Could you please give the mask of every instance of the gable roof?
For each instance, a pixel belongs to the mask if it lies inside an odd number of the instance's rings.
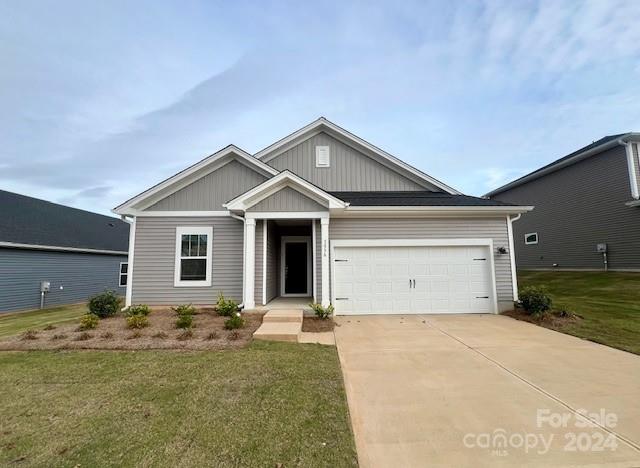
[[[461,194],[458,191],[421,171],[346,130],[323,117],[316,120],[267,147],[255,154],[256,158],[267,162],[293,146],[321,132],[325,132],[352,147],[373,157],[384,164],[411,178],[436,187],[450,194]]]
[[[280,172],[255,158],[248,153],[234,145],[228,145],[228,146],[194,164],[126,201],[112,210],[114,213],[124,215],[133,214],[139,209],[143,209],[182,188],[197,179],[211,172],[216,169],[218,164],[227,156],[236,157],[247,165],[268,176],[273,176]]]
[[[50,250],[65,250],[98,251],[105,253],[127,254],[129,238],[129,224],[119,219],[90,212],[10,192],[0,190],[0,206],[2,206],[2,217],[0,217],[0,246],[30,248],[46,248]]]
[[[277,175],[273,177],[224,204],[223,206],[228,209],[234,211],[244,211],[258,203],[273,194],[286,187],[291,187],[311,199],[325,204],[330,209],[342,209],[347,208],[348,204],[288,170],[284,170]]]
[[[586,158],[593,156],[609,149],[619,144],[619,141],[625,141],[629,139],[637,140],[640,136],[639,133],[630,132],[606,136],[552,162],[540,168],[485,194],[484,197],[490,197],[498,194],[515,187],[536,179]]]
[[[422,191],[405,191],[387,192],[376,191],[372,192],[329,192],[352,206],[465,206],[469,207],[482,206],[516,206],[514,204],[489,199],[463,195],[456,195],[438,192]]]

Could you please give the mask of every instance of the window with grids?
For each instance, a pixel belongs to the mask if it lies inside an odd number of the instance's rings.
[[[119,272],[119,286],[121,287],[125,287],[127,286],[128,274],[128,263],[126,262],[122,262],[120,263]]]
[[[175,286],[211,286],[212,237],[213,233],[211,227],[178,227],[176,238],[176,261]]]

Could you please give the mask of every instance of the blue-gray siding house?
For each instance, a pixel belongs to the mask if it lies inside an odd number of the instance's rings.
[[[113,217],[101,215],[5,191],[0,191],[0,312],[34,309],[41,305],[41,282],[49,282],[49,290],[43,294],[45,307],[86,301],[93,294],[109,289],[124,295],[127,283],[129,224]]]

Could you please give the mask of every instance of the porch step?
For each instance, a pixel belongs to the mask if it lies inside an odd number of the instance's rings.
[[[263,323],[281,322],[291,322],[302,323],[303,319],[303,310],[269,310],[263,317]]]
[[[297,322],[263,322],[261,326],[254,332],[253,337],[260,340],[282,341],[291,342],[297,342],[299,335],[301,332],[301,323]]]

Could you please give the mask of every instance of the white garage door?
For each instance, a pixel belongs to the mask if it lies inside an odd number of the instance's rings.
[[[494,308],[493,301],[490,249],[486,246],[432,246],[398,247],[393,246],[355,247],[335,246],[333,259],[334,273],[333,283],[336,314],[416,314],[439,313],[492,313]]]

